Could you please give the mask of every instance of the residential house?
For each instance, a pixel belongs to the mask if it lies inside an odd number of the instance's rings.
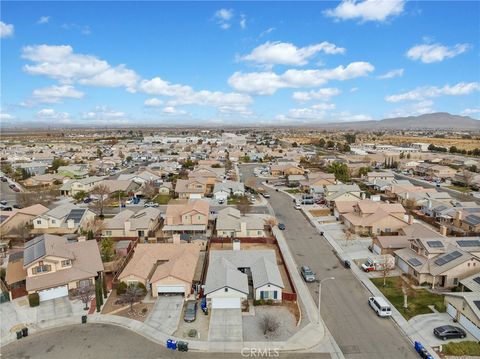
[[[23,257],[24,253],[23,250],[18,252],[13,253],[9,253],[5,279],[11,300],[27,295],[28,293],[26,289],[26,281],[27,273],[23,266]]]
[[[208,223],[210,210],[209,203],[204,200],[175,200],[169,202],[166,209],[164,225],[162,229],[164,233],[169,233],[173,235],[175,233],[206,233],[208,227]]]
[[[137,212],[134,212],[128,209],[121,211],[112,218],[105,220],[102,230],[102,237],[125,238],[142,238],[155,237],[155,232],[159,227],[161,220],[160,216],[161,212],[158,208],[145,208]]]
[[[196,244],[190,243],[175,244],[169,243],[156,243],[152,244],[139,244],[135,247],[133,256],[121,273],[117,279],[128,284],[142,283],[151,292],[152,298],[161,295],[182,294],[186,300],[193,291],[192,286],[199,259],[200,249]]]
[[[332,173],[316,172],[311,173],[306,174],[307,179],[300,181],[301,190],[306,191],[310,191],[314,188],[322,188],[327,185],[337,184],[336,183],[335,175]]]
[[[445,293],[445,304],[447,309],[447,313],[451,316],[454,321],[459,323],[464,328],[478,341],[480,341],[480,292],[469,292],[455,293]]]
[[[111,195],[117,193],[122,192],[126,194],[131,194],[135,195],[140,192],[141,184],[136,182],[132,179],[128,180],[104,180],[97,184],[99,185],[104,186],[108,189],[108,194]]]
[[[54,185],[58,183],[62,184],[65,178],[65,177],[62,176],[57,174],[45,174],[41,175],[37,175],[30,177],[23,181],[24,188],[25,187],[49,187]]]
[[[26,172],[27,173],[32,176],[37,175],[44,175],[49,166],[48,164],[41,162],[28,162],[26,163],[18,163],[13,165],[12,167],[16,169],[19,169]]]
[[[402,204],[377,202],[367,199],[356,202],[358,203],[353,206],[353,211],[342,215],[343,221],[348,230],[349,230],[353,233],[371,235],[379,235],[385,233],[394,233],[399,232],[400,229],[409,225],[409,221],[405,219],[405,210]]]
[[[352,201],[359,200],[365,197],[363,193],[357,184],[335,184],[333,185],[326,185],[324,192],[324,197],[328,205],[333,206],[334,203],[338,201]]]
[[[220,182],[215,184],[213,191],[213,195],[216,200],[223,200],[225,201],[232,196],[245,196],[245,188],[243,183],[234,181],[226,181],[224,182]]]
[[[47,234],[43,234],[26,243],[24,251],[23,263],[23,267],[26,271],[26,288],[29,293],[38,293],[41,301],[67,296],[70,291],[86,287],[93,286],[97,277],[103,272],[103,265],[100,256],[98,246],[96,241],[69,241],[64,237]]]
[[[276,177],[280,176],[299,175],[303,175],[305,174],[305,170],[297,165],[296,163],[282,163],[280,164],[274,164],[270,166],[270,171],[272,176]]]
[[[271,300],[277,302],[282,301],[282,292],[284,285],[277,263],[276,255],[274,250],[211,250],[210,253],[208,270],[204,288],[204,294],[207,298],[207,302],[213,309],[226,308],[241,308],[248,299],[261,300]]]
[[[233,237],[237,238],[246,237],[266,237],[265,226],[265,222],[262,216],[256,215],[241,216],[240,212],[237,208],[228,207],[219,211],[216,222],[216,231],[218,237]]]
[[[201,198],[207,195],[207,186],[209,182],[207,178],[197,178],[193,179],[186,179],[188,180],[179,179],[176,181],[175,192],[180,199]]]
[[[418,284],[427,283],[436,288],[449,288],[458,286],[460,280],[480,271],[480,260],[475,256],[463,250],[458,247],[447,243],[441,239],[416,238],[411,240],[408,248],[400,249],[394,252],[397,259],[397,264],[402,271],[410,275]]]
[[[19,233],[15,230],[20,227],[28,227],[32,226],[32,222],[34,218],[43,214],[49,211],[48,208],[40,204],[36,204],[31,206],[20,209],[16,209],[12,211],[0,211],[0,237],[2,242],[7,241],[11,239],[19,237]]]
[[[81,228],[86,226],[93,221],[95,217],[95,213],[88,209],[79,207],[71,203],[66,203],[68,204],[61,205],[33,218],[33,228],[32,233],[42,233],[61,234],[76,233]]]
[[[152,182],[157,183],[161,181],[161,176],[158,175],[148,170],[144,170],[138,173],[128,173],[120,174],[117,179],[120,180],[132,180],[137,183],[141,185],[146,184],[144,183]]]
[[[366,176],[365,177],[366,181],[373,183],[376,180],[393,181],[395,177],[394,178],[394,173],[390,171],[376,171],[372,172],[368,172]]]
[[[158,193],[161,195],[170,195],[170,194],[172,191],[173,187],[171,182],[163,182],[163,181],[158,184]]]
[[[80,179],[72,179],[67,181],[60,187],[60,191],[61,195],[74,197],[78,192],[90,192],[94,187],[98,185],[103,181],[105,177],[93,176]]]
[[[424,162],[419,164],[415,169],[415,173],[419,175],[434,178],[445,179],[449,178],[453,178],[457,172],[457,170],[447,166],[438,165],[438,164]]]
[[[68,177],[74,179],[80,179],[84,178],[88,176],[88,165],[80,164],[74,164],[72,165],[60,166],[57,170],[57,174],[62,176],[64,177]]]

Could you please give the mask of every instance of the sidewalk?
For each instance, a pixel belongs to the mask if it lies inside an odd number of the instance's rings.
[[[397,325],[405,334],[413,344],[416,341],[421,342],[431,355],[435,358],[439,358],[435,351],[430,347],[428,346],[427,341],[418,331],[414,329],[394,306],[390,304],[392,311],[392,318]],[[328,226],[318,224],[313,216],[307,211],[303,211],[305,215],[313,226],[320,232],[323,232],[323,236],[340,256],[344,259],[353,260],[350,255],[344,252],[342,248],[328,232]],[[351,269],[353,273],[357,278],[370,292],[374,296],[379,296],[384,298],[388,301],[381,292],[370,280],[368,276],[355,265],[352,265]]]

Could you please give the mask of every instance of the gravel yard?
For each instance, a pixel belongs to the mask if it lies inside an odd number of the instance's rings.
[[[255,306],[255,316],[243,316],[243,335],[245,341],[263,341],[261,340],[281,341],[286,340],[296,333],[301,328],[296,326],[296,321],[294,316],[285,306],[270,306],[267,305],[263,306]],[[270,333],[264,334],[261,324],[264,315],[270,315],[279,321],[279,327],[275,333]]]

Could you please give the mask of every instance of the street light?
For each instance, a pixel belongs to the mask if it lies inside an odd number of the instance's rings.
[[[322,282],[329,280],[333,280],[336,278],[332,277],[328,277],[319,281],[319,288],[318,295],[319,293],[318,302],[318,324],[320,324],[321,316],[321,311],[320,313],[321,305],[321,294]]]

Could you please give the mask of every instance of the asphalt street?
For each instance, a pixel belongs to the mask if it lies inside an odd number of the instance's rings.
[[[9,206],[11,206],[16,203],[16,192],[9,188],[9,183],[7,182],[1,182],[0,180],[0,191],[1,195],[0,196],[1,200],[6,200]]]
[[[346,358],[366,358],[370,359],[379,358],[419,358],[410,343],[391,319],[383,319],[376,316],[367,303],[370,294],[349,270],[344,268],[328,243],[308,221],[300,211],[294,209],[292,199],[283,193],[268,189],[271,197],[269,201],[276,214],[278,221],[286,225],[285,236],[298,266],[309,265],[317,275],[317,279],[329,277],[336,278],[322,283],[322,294],[321,315],[327,326]],[[307,284],[314,299],[318,302],[318,283]],[[241,171],[245,180],[252,175],[253,166],[242,166]],[[261,179],[256,178],[259,184]]]
[[[244,358],[253,357],[251,351],[259,348],[243,348],[243,354],[225,354],[172,351],[137,334],[121,327],[102,324],[86,324],[64,327],[46,331],[32,335],[10,344],[0,349],[1,357],[9,359],[94,359],[102,358],[107,359],[128,359],[132,358],[147,359],[180,358],[218,359],[223,358]],[[273,357],[291,359],[326,359],[331,357],[327,354],[304,354],[295,353],[291,354],[281,354],[279,356],[269,355]]]

